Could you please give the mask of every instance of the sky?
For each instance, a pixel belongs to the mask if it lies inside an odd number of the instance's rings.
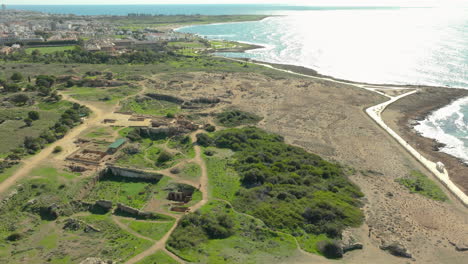
[[[220,0],[141,0],[0,0],[0,3],[10,4],[11,5],[20,4],[43,5],[49,5],[80,4],[86,5],[91,4],[110,4],[114,5],[119,4],[222,4],[277,4],[300,5],[334,6],[340,5],[343,6],[434,6],[457,5],[466,4],[467,0]]]

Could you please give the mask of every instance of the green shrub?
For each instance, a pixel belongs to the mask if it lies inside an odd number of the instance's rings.
[[[29,112],[28,113],[28,117],[33,120],[39,120],[40,118],[40,116],[38,112],[36,111],[31,111]]]
[[[262,118],[254,114],[245,112],[238,110],[227,110],[217,115],[217,121],[222,125],[228,127],[233,127],[237,126],[250,124],[254,124],[262,120]]]
[[[197,141],[198,144],[205,147],[210,146],[213,144],[213,139],[211,139],[207,134],[201,133],[203,134],[198,134],[196,135]]]
[[[407,188],[413,193],[417,193],[434,200],[441,201],[445,201],[448,199],[447,197],[437,184],[430,180],[427,176],[422,173],[418,171],[412,171],[410,175],[404,178],[396,179],[397,182],[401,184]]]
[[[322,254],[326,257],[331,259],[335,259],[342,258],[343,254],[343,250],[342,248],[337,241],[321,241],[317,243],[317,247]]]
[[[14,72],[10,78],[11,80],[15,82],[19,82],[23,80],[24,78],[22,74],[17,72],[15,72],[15,74]]]
[[[63,148],[61,146],[57,146],[53,149],[53,153],[59,153],[63,151]]]
[[[224,239],[233,235],[235,231],[233,216],[222,212],[209,212],[201,213],[197,212],[192,214],[185,215],[181,220],[168,242],[168,245],[176,249],[183,249],[196,246],[210,239]]]
[[[216,129],[216,127],[212,125],[209,124],[205,126],[204,129],[208,132],[214,132]]]
[[[159,155],[157,161],[160,164],[167,162],[173,159],[173,156],[169,153],[165,151],[162,151]]]
[[[219,148],[229,148],[235,152],[233,158],[235,162],[228,163],[240,176],[241,186],[231,202],[237,210],[254,216],[260,219],[271,228],[293,234],[306,232],[316,235],[324,234],[330,238],[339,238],[343,229],[349,226],[357,226],[362,223],[363,215],[359,207],[362,194],[357,187],[349,181],[340,165],[328,162],[316,155],[307,152],[303,149],[285,144],[281,136],[270,134],[253,126],[240,129],[229,129],[217,132],[209,139]]]

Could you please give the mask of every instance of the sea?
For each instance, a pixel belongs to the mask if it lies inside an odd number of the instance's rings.
[[[253,59],[261,61],[302,66],[316,70],[321,74],[343,79],[379,84],[416,84],[439,86],[449,88],[454,87],[468,89],[468,6],[464,7],[346,7],[267,5],[94,5],[18,6],[8,8],[63,14],[92,15],[124,15],[132,13],[173,15],[178,14],[228,15],[241,14],[263,14],[271,16],[261,21],[190,26],[177,29],[179,31],[197,34],[208,39],[219,39],[237,41],[260,45],[265,48],[248,51],[244,53],[218,53],[222,56]],[[424,136],[435,139],[446,145],[441,150],[468,163],[468,98],[464,98],[434,112],[414,128]]]

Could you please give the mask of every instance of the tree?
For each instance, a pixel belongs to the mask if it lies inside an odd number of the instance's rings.
[[[24,121],[26,125],[26,126],[31,127],[32,125],[33,120],[30,118],[25,118]]]
[[[7,92],[11,92],[11,93],[20,91],[20,86],[18,84],[12,83],[6,83],[2,86],[4,86],[4,90]]]
[[[166,162],[172,159],[174,157],[171,154],[165,151],[161,152],[157,160],[157,162],[161,164]]]
[[[56,77],[54,76],[44,75],[40,75],[36,77],[36,85],[38,86],[42,86],[50,88],[52,87],[56,80]]]
[[[34,49],[31,54],[33,55],[31,56],[40,56],[41,54],[40,50],[38,49]]]
[[[22,74],[17,72],[15,72],[15,74],[14,72],[10,78],[11,80],[15,82],[19,82],[23,80],[24,78]]]
[[[40,95],[44,96],[48,96],[51,92],[51,88],[50,87],[42,86],[38,86],[38,90]]]
[[[21,105],[23,105],[27,103],[30,99],[26,94],[16,94],[11,97],[10,100],[11,101],[16,104]]]
[[[31,111],[29,112],[28,113],[28,117],[33,120],[39,120],[40,118],[40,116],[38,112],[36,111]]]
[[[207,147],[211,145],[213,145],[213,139],[208,136],[209,135],[202,133],[204,134],[198,134],[196,135],[197,141],[198,144],[202,146]]]

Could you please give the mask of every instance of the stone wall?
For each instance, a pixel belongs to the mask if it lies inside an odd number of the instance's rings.
[[[141,170],[128,168],[121,167],[111,164],[107,164],[107,168],[113,175],[117,176],[130,178],[145,179],[154,180],[158,181],[162,178],[161,174],[146,172]]]

